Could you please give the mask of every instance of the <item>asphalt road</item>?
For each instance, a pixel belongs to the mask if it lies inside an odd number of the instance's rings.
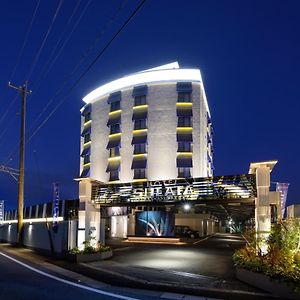
[[[115,250],[113,259],[105,262],[107,265],[115,263],[120,267],[135,267],[136,269],[153,270],[160,270],[174,272],[186,272],[191,278],[193,274],[206,276],[228,280],[235,280],[235,274],[232,259],[232,255],[235,249],[242,247],[246,243],[241,236],[232,234],[215,234],[217,235],[201,241],[196,240],[188,245],[180,246],[176,245],[130,244],[126,243],[127,247],[123,247]]]
[[[33,300],[37,299],[50,300],[62,299],[66,300],[71,299],[89,300],[98,299],[122,299],[126,300],[143,299],[151,299],[168,298],[167,294],[158,292],[117,288],[87,279],[92,284],[90,285],[78,282],[77,280],[56,274],[41,266],[38,267],[27,262],[17,259],[17,261],[11,260],[12,256],[6,257],[4,252],[0,252],[0,300]]]
[[[193,241],[188,245],[180,246],[176,245],[128,244],[121,243],[119,249],[115,249],[113,259],[89,264],[91,266],[112,271],[142,279],[175,284],[182,286],[193,284],[197,286],[248,290],[239,283],[230,283],[231,280],[235,280],[233,266],[231,257],[234,250],[245,243],[241,237],[236,235],[222,235],[218,235],[202,241]],[[51,264],[43,263],[20,261],[16,262],[2,255],[0,250],[0,299],[6,300],[41,299],[45,300],[62,299],[124,299],[128,300],[135,299],[189,299],[189,296],[179,295],[174,296],[167,293],[145,290],[122,288],[113,286],[82,277],[77,274],[73,275],[68,271],[57,270],[58,267]],[[202,299],[206,298],[192,297],[191,299]]]

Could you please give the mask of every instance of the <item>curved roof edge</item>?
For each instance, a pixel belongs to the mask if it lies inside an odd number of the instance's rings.
[[[90,103],[104,96],[112,93],[116,91],[138,85],[153,83],[164,82],[171,82],[186,81],[199,82],[204,90],[201,74],[199,69],[180,69],[178,62],[174,62],[169,64],[164,65],[125,76],[100,86],[85,96],[83,100],[86,104]],[[206,107],[210,115],[208,105],[206,99],[205,92],[204,95]]]

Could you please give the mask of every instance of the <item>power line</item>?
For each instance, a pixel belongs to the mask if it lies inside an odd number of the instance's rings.
[[[3,122],[8,113],[10,109],[16,101],[18,97],[18,95],[16,95],[14,99],[11,101],[6,110],[2,115],[0,120],[0,124]]]
[[[16,122],[16,118],[10,118],[7,125],[2,131],[0,135],[0,145],[4,144],[2,142],[2,138],[4,137],[8,130],[9,129],[11,128],[13,123]]]
[[[38,51],[36,55],[30,68],[30,70],[26,78],[26,79],[28,82],[30,78],[41,53],[49,35],[51,31],[56,19],[62,5],[63,1],[64,0],[60,0],[57,7],[51,22],[46,34]]]
[[[48,115],[49,116],[45,117],[43,121],[29,137],[26,142],[27,144],[34,137],[45,124],[57,110],[65,101],[66,99],[72,91],[78,84],[82,79],[88,72],[92,67],[100,58],[112,43],[117,37],[124,29],[140,10],[146,1],[147,0],[142,0],[139,4],[118,30],[108,42],[102,49],[92,62],[91,62],[85,70],[69,89],[66,95],[61,98],[61,100]],[[10,157],[14,155],[16,151],[16,150],[11,152],[7,158],[5,165],[10,161]],[[64,86],[62,86],[56,94],[51,100],[52,103],[53,99],[59,92]],[[78,63],[77,65],[71,74],[72,76],[78,67]]]
[[[77,85],[88,72],[92,67],[99,59],[116,38],[134,17],[142,7],[146,1],[147,0],[142,0],[140,3],[129,17],[123,24],[115,34],[95,58],[89,65],[86,69],[70,88],[67,93],[51,112],[44,120],[34,132],[29,137],[27,142],[29,142],[37,133],[63,103],[67,97],[71,92]]]
[[[56,54],[55,56],[55,53],[58,47],[58,46],[62,39],[65,33],[67,28],[72,20],[82,0],[78,0],[77,3],[74,8],[72,13],[67,22],[65,27],[60,36],[55,46],[54,46],[49,58],[46,63],[37,81],[38,85],[34,87],[36,93],[40,86],[42,81],[41,81],[49,72],[53,66],[59,56],[70,38],[75,29],[79,23],[85,12],[91,2],[91,0],[87,1],[85,6],[80,15],[73,26],[73,27],[69,35],[65,38],[62,46]]]
[[[40,0],[38,0],[34,11],[32,16],[31,19],[28,29],[25,35],[25,37],[21,48],[17,57],[16,63],[14,68],[10,77],[10,81],[12,81],[13,77],[15,74],[16,70],[18,66],[26,44],[34,22],[37,12],[38,8],[40,4]]]
[[[95,46],[101,37],[105,32],[111,25],[115,20],[119,14],[124,8],[129,0],[124,0],[123,2],[118,8],[114,15],[104,27],[93,42],[81,57],[70,74],[63,79],[62,83],[55,93],[52,97],[44,107],[35,120],[32,125],[31,128],[35,125],[42,116],[43,114],[53,102],[58,95],[63,89],[69,80],[76,72],[80,66]]]

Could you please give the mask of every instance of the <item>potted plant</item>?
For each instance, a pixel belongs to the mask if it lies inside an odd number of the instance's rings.
[[[68,257],[69,259],[78,263],[81,262],[88,262],[107,259],[111,257],[112,257],[112,249],[108,246],[101,244],[99,240],[97,243],[94,242],[95,238],[90,235],[89,236],[88,240],[84,241],[83,244],[84,245],[83,249],[78,249],[80,248],[76,247],[70,250],[69,253]]]

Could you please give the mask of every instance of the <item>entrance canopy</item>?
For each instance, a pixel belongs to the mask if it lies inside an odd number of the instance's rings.
[[[111,184],[93,183],[91,199],[92,203],[104,206],[131,206],[144,205],[142,206],[169,205],[180,203],[183,201],[191,201],[196,204],[224,204],[253,203],[256,196],[255,174],[242,174],[244,175],[224,176],[201,178],[178,179],[161,181],[151,181],[135,183],[125,183]]]

